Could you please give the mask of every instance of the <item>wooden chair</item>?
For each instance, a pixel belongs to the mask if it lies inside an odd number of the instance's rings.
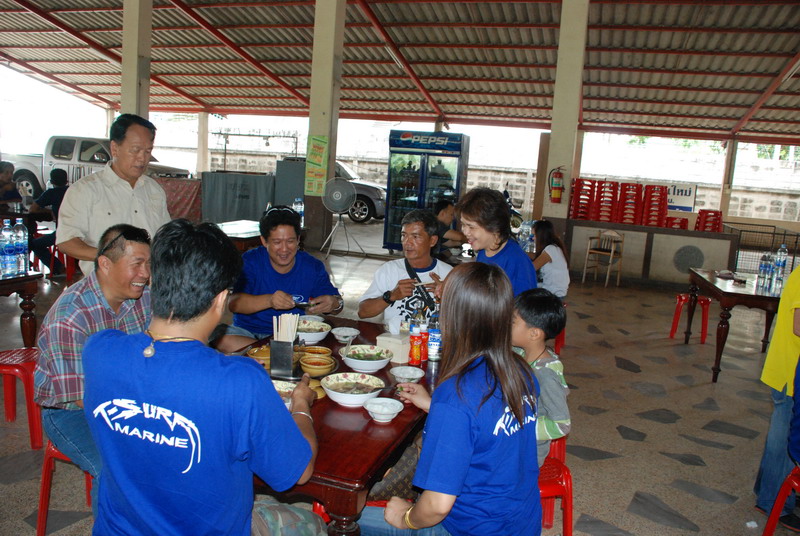
[[[47,521],[53,474],[55,470],[55,459],[67,462],[72,463],[70,459],[55,447],[49,440],[45,451],[40,488],[39,506],[37,515],[36,536],[45,536]],[[91,497],[92,479],[89,473],[84,472],[86,492],[86,500],[87,506],[91,506]]]
[[[555,498],[561,498],[562,520],[562,536],[572,536],[573,501],[571,472],[565,463],[566,451],[566,437],[551,441],[549,454],[540,468],[539,485],[542,507],[542,524],[544,528],[552,528],[554,518]]]
[[[772,536],[781,516],[784,505],[789,495],[793,491],[797,492],[800,491],[800,468],[796,465],[784,481],[779,491],[769,515],[767,522],[764,527],[762,536]]]
[[[612,230],[603,230],[598,232],[597,236],[592,236],[588,240],[582,279],[584,283],[588,267],[594,269],[595,280],[597,280],[597,274],[599,266],[607,264],[607,273],[605,283],[606,288],[607,286],[612,268],[616,263],[617,269],[617,286],[619,286],[622,266],[622,260],[624,245],[624,235]],[[592,265],[589,264],[590,257],[592,257]]]

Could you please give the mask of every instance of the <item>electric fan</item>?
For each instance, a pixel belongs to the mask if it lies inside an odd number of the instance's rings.
[[[327,210],[337,215],[337,219],[336,223],[320,249],[321,252],[328,244],[328,250],[325,257],[329,256],[335,235],[340,227],[344,230],[345,236],[347,243],[347,253],[349,253],[350,243],[350,238],[349,233],[343,219],[344,214],[347,214],[349,210],[356,201],[356,191],[354,186],[347,180],[338,178],[334,178],[326,183],[322,200],[323,204]],[[366,253],[353,236],[353,241],[366,256]]]

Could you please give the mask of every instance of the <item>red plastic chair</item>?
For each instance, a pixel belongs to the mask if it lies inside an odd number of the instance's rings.
[[[762,536],[772,536],[773,533],[779,521],[783,507],[791,491],[800,492],[800,467],[795,466],[784,481],[779,491],[769,515],[768,519],[763,531]]]
[[[76,259],[58,250],[57,245],[50,246],[51,255],[50,266],[54,268],[56,257],[66,269],[66,280],[67,284],[71,284],[74,278],[77,265]],[[52,269],[47,277],[51,280],[53,279]]]
[[[36,536],[44,536],[46,533],[46,529],[53,474],[55,467],[55,461],[56,459],[71,463],[71,460],[57,449],[49,440],[45,451],[40,488],[40,494],[36,530]],[[86,500],[87,506],[91,506],[91,499],[92,477],[88,472],[84,472],[86,492]]]
[[[562,536],[572,536],[573,498],[571,473],[565,463],[566,451],[566,437],[551,441],[549,454],[540,468],[539,479],[539,485],[542,507],[542,524],[544,528],[552,528],[554,519],[555,499],[561,497],[562,521]]]
[[[24,387],[31,447],[33,449],[42,449],[43,440],[40,408],[34,401],[34,372],[39,353],[38,348],[33,347],[0,351],[0,375],[3,375],[3,383],[5,414],[6,422],[14,422],[16,418],[16,384],[15,377],[20,379]]]
[[[703,345],[706,341],[708,330],[708,322],[709,310],[711,302],[711,298],[703,296],[697,296],[697,303],[701,305],[702,309],[701,343]],[[673,318],[672,325],[669,337],[673,339],[676,333],[682,312],[683,307],[689,300],[690,295],[686,293],[676,295],[676,307]]]
[[[566,326],[556,337],[554,343],[554,352],[560,356],[562,348],[565,344],[566,332]],[[563,302],[563,304],[566,309],[567,304]]]

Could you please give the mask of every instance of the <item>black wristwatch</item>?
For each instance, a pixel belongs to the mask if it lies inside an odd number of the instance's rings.
[[[395,301],[391,299],[392,290],[388,290],[382,295],[382,299],[389,305],[393,305]]]

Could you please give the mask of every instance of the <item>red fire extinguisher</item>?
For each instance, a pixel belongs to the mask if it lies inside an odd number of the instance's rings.
[[[558,167],[550,171],[548,178],[548,183],[550,195],[550,202],[560,204],[562,200],[562,195],[564,190],[563,173],[563,167]]]

